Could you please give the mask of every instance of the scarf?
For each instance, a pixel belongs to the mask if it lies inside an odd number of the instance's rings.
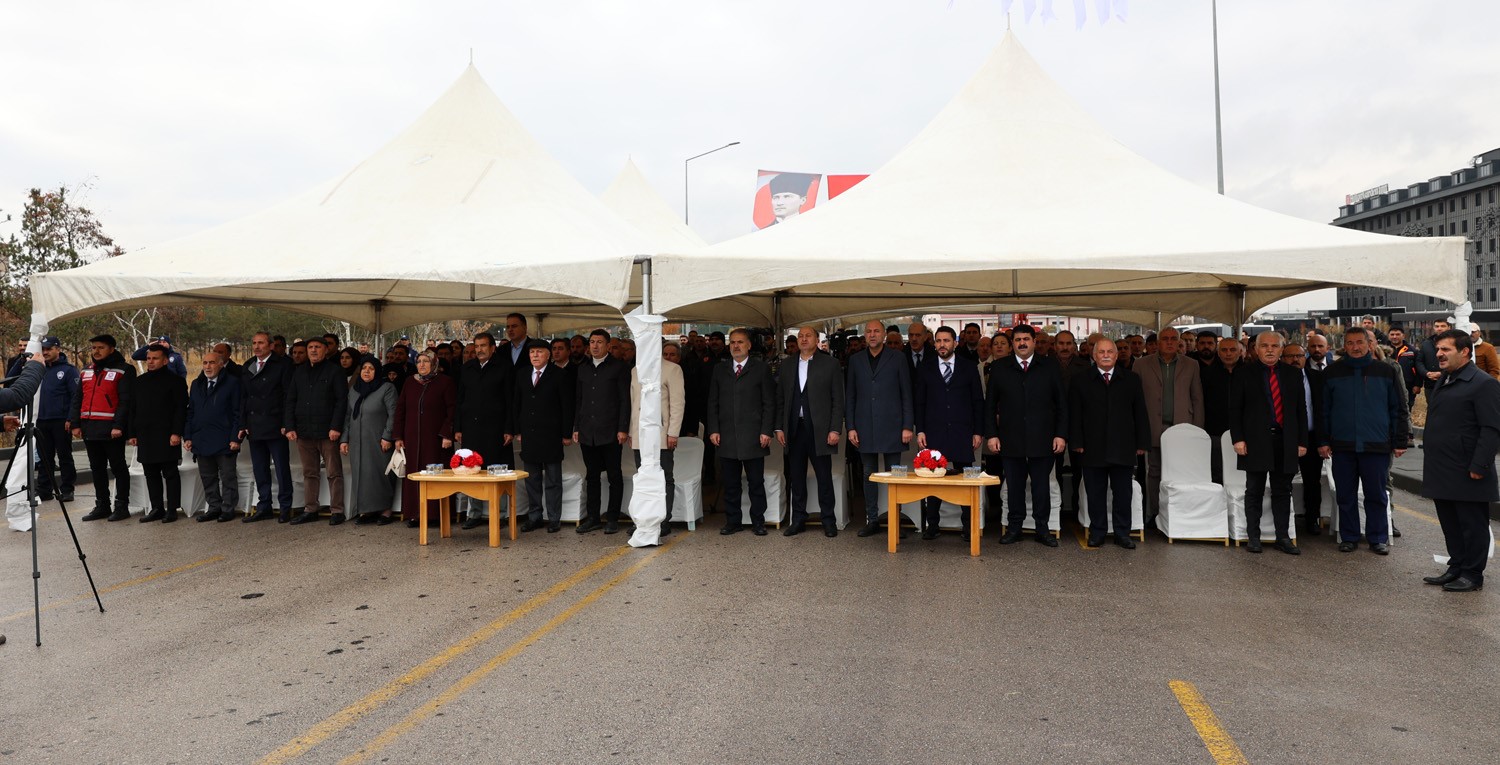
[[[380,366],[373,356],[365,356],[356,367],[356,376],[352,387],[353,391],[358,394],[352,412],[351,419],[358,420],[364,400],[371,394],[376,392],[387,383]],[[376,376],[374,380],[369,382],[364,381],[361,372],[366,365],[376,370]]]

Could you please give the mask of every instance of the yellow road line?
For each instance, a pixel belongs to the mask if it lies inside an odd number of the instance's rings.
[[[1093,550],[1098,549],[1087,545],[1087,538],[1088,530],[1080,524],[1074,526],[1074,534],[1081,548],[1087,550]]]
[[[1248,763],[1243,753],[1222,726],[1218,718],[1193,684],[1185,681],[1171,680],[1169,684],[1183,710],[1191,722],[1210,753],[1218,765],[1247,765]]]
[[[467,691],[484,678],[510,661],[615,587],[628,579],[684,537],[680,536],[659,547],[630,567],[594,590],[540,627],[462,678],[438,695],[383,732],[368,744],[339,761],[339,765],[354,765],[381,751]]]
[[[300,756],[394,698],[409,687],[421,681],[514,623],[601,570],[633,548],[622,546],[604,554],[593,562],[512,610],[428,659],[400,677],[377,689],[354,703],[322,721],[260,760],[260,765],[284,763]]]
[[[111,593],[130,587],[150,582],[172,575],[224,560],[224,556],[215,556],[168,570],[158,572],[103,588],[99,590],[100,595]],[[65,600],[47,604],[41,607],[42,612],[48,610],[92,599],[94,595],[90,592]],[[26,609],[0,618],[0,623],[21,617],[33,615],[35,609]]]
[[[1440,525],[1440,522],[1433,516],[1393,503],[1392,504],[1393,508],[1405,514],[1435,525]]]

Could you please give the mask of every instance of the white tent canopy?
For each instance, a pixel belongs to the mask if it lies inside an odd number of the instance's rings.
[[[470,318],[514,311],[531,315],[582,307],[624,307],[635,256],[651,251],[650,239],[618,217],[572,178],[525,130],[471,66],[412,126],[344,175],[260,213],[165,244],[71,270],[34,275],[32,282],[35,310],[44,321],[128,308],[181,304],[238,303],[281,307],[331,317],[368,327],[399,327],[429,321]]]
[[[1115,141],[1053,82],[1008,32],[976,76],[906,148],[863,182],[816,210],[789,222],[699,250],[669,249],[653,258],[657,280],[654,309],[670,315],[701,312],[710,301],[732,296],[766,323],[788,324],[879,311],[898,313],[934,306],[995,303],[1131,309],[1235,320],[1241,313],[1308,290],[1346,284],[1380,286],[1461,300],[1465,291],[1462,238],[1400,238],[1347,230],[1277,214],[1212,193],[1160,169]]]

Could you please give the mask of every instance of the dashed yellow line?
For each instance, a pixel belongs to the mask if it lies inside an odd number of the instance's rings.
[[[1224,729],[1216,715],[1193,684],[1189,682],[1173,679],[1169,684],[1183,710],[1195,728],[1217,765],[1248,765],[1246,758],[1238,746]]]

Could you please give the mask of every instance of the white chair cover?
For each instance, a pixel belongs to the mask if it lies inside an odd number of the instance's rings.
[[[1170,539],[1207,539],[1229,541],[1229,525],[1225,488],[1212,482],[1211,463],[1212,440],[1204,430],[1190,424],[1180,424],[1168,428],[1162,435],[1162,473],[1160,493],[1160,508],[1156,521],[1157,528]]]
[[[1131,523],[1130,532],[1144,540],[1144,493],[1139,481],[1131,480]],[[1090,527],[1091,519],[1088,508],[1088,496],[1086,484],[1080,482],[1080,488],[1083,493],[1079,506],[1077,517],[1079,524],[1087,531]],[[1107,520],[1108,533],[1112,534],[1116,531],[1113,526],[1113,514]]]

